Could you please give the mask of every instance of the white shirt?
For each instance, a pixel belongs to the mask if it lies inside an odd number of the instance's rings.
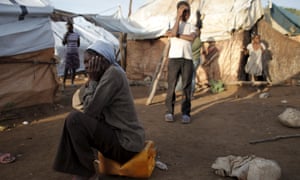
[[[170,38],[170,43],[169,58],[182,58],[190,60],[192,60],[192,50],[191,45],[192,47],[192,42],[190,41],[175,37],[171,37],[173,38]],[[179,25],[179,34],[190,35],[196,32],[196,27],[191,24],[186,22],[182,22],[182,20]]]
[[[262,50],[260,48],[257,50],[254,49],[252,43],[248,44],[247,49],[249,51],[249,55],[247,63],[245,67],[245,72],[253,75],[258,76],[262,75],[263,68],[262,65]],[[265,50],[266,48],[264,44],[262,43],[261,42],[262,49]]]

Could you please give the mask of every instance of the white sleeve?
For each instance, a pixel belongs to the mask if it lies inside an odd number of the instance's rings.
[[[191,34],[194,33],[196,33],[196,27],[194,25],[190,24],[191,28]]]
[[[252,44],[251,43],[247,45],[247,49],[248,51],[252,51]]]
[[[263,44],[265,43],[261,43],[261,45],[264,51],[266,49],[265,45]]]
[[[80,99],[80,92],[81,88],[80,88],[76,90],[72,98],[72,107],[77,110],[80,111],[84,110],[83,109],[83,104]]]

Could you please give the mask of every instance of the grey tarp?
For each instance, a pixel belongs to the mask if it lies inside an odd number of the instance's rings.
[[[51,29],[50,16],[53,10],[47,1],[41,0],[28,0],[24,1],[0,1],[0,73],[0,111],[40,104],[45,103],[50,103],[54,102],[55,95],[58,85],[56,78],[55,66],[53,63],[52,59],[54,55],[54,37]]]

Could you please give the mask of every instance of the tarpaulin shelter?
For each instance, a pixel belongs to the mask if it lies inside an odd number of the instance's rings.
[[[268,51],[271,52],[272,57],[268,62],[268,70],[273,82],[279,83],[292,84],[299,84],[294,82],[300,82],[300,17],[286,10],[285,8],[277,6],[276,4],[272,3],[265,10],[264,20],[258,23],[258,30],[261,35],[265,41],[268,47]]]
[[[0,71],[2,72],[0,76],[0,111],[21,107],[45,103],[52,103],[54,100],[54,96],[58,86],[56,75],[55,64],[53,59],[54,55],[54,39],[51,27],[50,15],[53,11],[53,7],[49,5],[46,1],[38,0],[29,0],[25,1],[0,1]]]
[[[242,47],[247,45],[251,40],[251,35],[254,31],[260,33],[262,39],[268,46],[268,50],[272,56],[269,61],[265,63],[268,67],[273,84],[281,83],[299,73],[299,43],[293,41],[288,37],[283,34],[276,31],[272,24],[268,23],[264,23],[264,10],[260,0],[241,0],[237,1],[233,0],[187,0],[191,5],[191,16],[189,20],[191,23],[195,23],[195,12],[199,9],[202,15],[203,25],[201,32],[201,40],[204,42],[215,41],[219,52],[218,57],[207,67],[202,67],[198,68],[197,75],[201,81],[206,82],[210,80],[220,80],[226,83],[230,83],[246,80],[246,75],[244,71],[245,59],[241,53]],[[176,15],[176,3],[179,1],[169,0],[149,0],[133,14],[128,19],[121,16],[120,13],[116,13],[111,16],[104,16],[98,15],[91,17],[97,24],[112,31],[116,31],[128,33],[126,58],[127,63],[126,70],[129,79],[136,81],[142,81],[146,79],[152,79],[158,63],[162,57],[163,51],[167,41],[164,34],[170,26],[170,23]],[[167,68],[165,68],[161,77],[162,82],[166,80],[166,76]],[[280,64],[285,64],[284,71],[280,68]],[[266,32],[273,34],[275,36],[270,36]],[[289,50],[284,54],[283,49]],[[293,71],[289,71],[292,65]],[[290,26],[289,29],[295,29]]]
[[[270,56],[266,63],[268,67],[267,69],[273,83],[276,84],[284,84],[295,85],[299,84],[300,80],[300,41],[297,41],[283,34],[275,29],[267,22],[267,21],[263,20],[258,23],[258,33],[260,34],[268,48],[267,52],[269,52]]]
[[[217,42],[220,49],[220,53],[219,60],[212,63],[213,74],[211,78],[222,80],[226,82],[238,80],[240,75],[241,58],[240,49],[246,41],[244,31],[250,31],[257,22],[263,15],[263,9],[260,0],[242,0],[238,1],[230,0],[188,0],[191,5],[191,16],[189,21],[195,25],[196,10],[200,10],[203,18],[203,25],[201,37],[201,41],[207,41],[213,39]],[[92,17],[96,23],[111,30],[128,33],[127,50],[127,62],[126,71],[129,79],[138,81],[143,80],[148,77],[152,78],[158,63],[161,58],[163,50],[167,40],[163,35],[170,27],[170,25],[176,16],[176,3],[172,0],[153,0],[147,2],[139,9],[127,19],[121,17],[117,13],[111,16],[104,17],[99,15]],[[162,76],[162,80],[166,80],[166,67]],[[203,75],[198,75],[207,80]],[[120,26],[116,25],[119,23],[123,25]],[[115,19],[114,21],[109,19]]]
[[[189,20],[190,22],[195,24],[196,11],[199,10],[205,16],[204,21],[205,26],[203,26],[201,39],[204,41],[213,36],[217,40],[230,39],[232,30],[242,29],[249,30],[263,14],[263,9],[259,0],[242,0],[238,1],[232,0],[215,0],[211,1],[207,0],[187,0],[191,5],[191,16]],[[128,33],[129,39],[141,40],[148,39],[154,39],[163,36],[170,26],[170,24],[176,16],[176,1],[172,0],[149,0],[128,18],[123,18],[121,10],[115,11],[117,12],[110,16],[95,15],[90,17],[95,21],[95,23],[110,31],[114,31]]]

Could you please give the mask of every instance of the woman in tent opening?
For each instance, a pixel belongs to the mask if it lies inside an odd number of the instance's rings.
[[[252,41],[250,44],[249,43],[245,49],[244,47],[244,54],[249,55],[247,62],[245,66],[245,72],[249,74],[252,82],[256,81],[258,76],[262,76],[263,74],[262,56],[264,51],[266,50],[265,45],[261,42],[260,35],[256,34],[252,36]]]

